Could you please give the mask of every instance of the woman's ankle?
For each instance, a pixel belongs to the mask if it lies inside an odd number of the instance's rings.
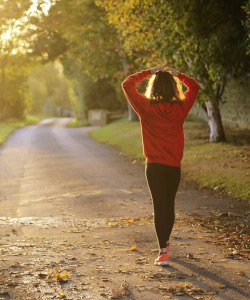
[[[164,254],[168,252],[167,249],[167,248],[169,245],[169,240],[168,242],[167,240],[166,245],[164,248],[160,248],[159,252],[160,254]]]
[[[167,249],[165,248],[160,248],[159,253],[159,255],[166,254],[167,254]]]

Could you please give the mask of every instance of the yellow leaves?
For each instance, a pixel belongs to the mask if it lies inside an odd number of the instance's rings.
[[[240,271],[235,273],[238,275],[243,276],[246,274],[242,271]]]
[[[66,282],[71,275],[70,273],[64,272],[60,274],[58,270],[56,269],[57,271],[55,275],[56,282],[57,281],[61,283],[62,283]]]
[[[130,273],[130,271],[126,269],[122,270],[119,271],[122,273]]]
[[[55,282],[62,284],[68,281],[68,280],[71,276],[71,273],[70,273],[66,271],[61,272],[56,268],[55,268],[52,270],[48,269],[47,272],[48,274],[46,278],[45,279],[46,283]],[[59,297],[62,298],[66,298],[66,294],[64,292],[60,292]],[[54,291],[57,292],[57,288],[54,288]],[[42,277],[44,276],[39,276]]]
[[[47,270],[48,274],[46,278],[45,279],[46,282],[50,282],[55,281],[60,283],[64,283],[67,282],[68,278],[72,277],[71,276],[71,273],[69,273],[65,271],[64,271],[60,273],[58,269],[56,268],[54,268],[53,271],[49,270]]]
[[[133,189],[141,189],[141,186],[135,185],[130,185],[129,187]]]
[[[137,250],[137,245],[135,244],[130,248],[129,247],[128,251],[133,251]]]
[[[66,294],[63,292],[60,293],[60,298],[66,298]]]
[[[118,223],[116,222],[109,222],[108,225],[109,226],[113,227],[118,225]]]
[[[130,219],[126,221],[125,224],[129,224],[134,223],[134,219]]]
[[[215,286],[215,288],[223,289],[227,287],[226,285],[217,283]]]
[[[128,218],[114,219],[108,220],[108,226],[113,227],[118,227],[120,228],[126,226],[141,226],[154,223],[153,222],[152,214],[148,216],[141,216],[132,218]]]

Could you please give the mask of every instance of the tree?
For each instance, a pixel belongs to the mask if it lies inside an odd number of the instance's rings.
[[[233,76],[237,76],[245,72],[248,61],[245,54],[245,32],[242,22],[247,18],[241,6],[245,3],[241,0],[227,1],[204,0],[192,1],[186,0],[182,1],[178,0],[159,1],[155,0],[126,0],[122,1],[110,0],[96,0],[97,4],[106,9],[108,22],[113,25],[122,37],[122,47],[128,56],[135,56],[137,63],[149,67],[155,64],[166,65],[171,65],[197,78],[203,88],[198,99],[203,105],[207,112],[210,129],[210,142],[224,141],[225,137],[220,114],[219,106],[226,83]]]
[[[23,118],[24,115],[29,105],[29,99],[27,93],[27,83],[28,75],[31,70],[32,62],[28,57],[26,57],[23,51],[24,46],[21,40],[21,38],[23,27],[20,21],[31,4],[31,1],[25,0],[21,1],[11,0],[9,1],[2,1],[0,5],[0,35],[1,39],[0,48],[0,91],[1,89],[0,102],[1,109],[0,116],[0,120],[5,120],[8,118]]]
[[[246,0],[245,5],[241,7],[245,12],[246,13],[246,17],[243,21],[243,25],[245,26],[246,32],[246,54],[249,55],[250,55],[250,1],[248,0]]]
[[[245,19],[245,14],[241,7],[244,1],[201,1],[201,0],[191,5],[187,5],[186,9],[191,17],[190,28],[188,33],[193,35],[194,39],[188,38],[184,40],[188,46],[188,51],[190,54],[188,58],[184,51],[181,55],[183,59],[186,59],[187,64],[193,71],[200,81],[203,87],[203,91],[201,92],[200,99],[205,105],[208,117],[208,121],[210,128],[210,141],[215,142],[224,141],[225,137],[221,119],[219,107],[226,84],[231,77],[240,75],[246,71],[248,60],[245,54],[245,50],[244,46],[245,40],[245,32],[241,21]],[[192,49],[192,41],[197,45]],[[188,18],[187,16],[184,24],[188,24]]]
[[[31,68],[32,64],[28,58],[24,55],[18,54],[14,54],[16,55],[5,56],[5,61],[1,59],[1,75],[0,86],[1,92],[0,101],[1,105],[0,120],[3,121],[9,118],[14,118],[21,119],[25,117],[25,114],[28,110],[30,106],[30,97],[28,93],[28,87],[27,82],[30,71],[31,73]]]
[[[29,90],[31,97],[32,101],[30,111],[35,114],[40,114],[44,112],[46,106],[50,108],[50,111],[47,112],[54,115],[56,109],[61,110],[70,110],[71,106],[70,105],[69,90],[68,85],[66,81],[63,77],[62,71],[62,67],[59,63],[55,64],[50,64],[42,65],[42,67],[33,71],[29,78]]]
[[[88,75],[84,75],[83,87],[84,89],[84,102],[85,102],[88,109],[98,109],[98,108],[102,109],[111,110],[110,111],[119,109],[120,107],[116,94],[114,87],[110,84],[108,80],[104,78],[99,80],[95,81],[90,77]]]
[[[95,0],[87,0],[73,1],[59,0],[51,8],[48,15],[44,15],[42,19],[39,18],[32,20],[37,27],[36,33],[37,37],[33,46],[33,54],[38,55],[45,61],[53,59],[56,57],[61,59],[62,63],[67,70],[66,74],[71,83],[71,95],[74,95],[74,102],[79,98],[79,105],[74,105],[75,109],[80,109],[81,113],[85,111],[88,105],[83,105],[82,101],[87,101],[83,94],[83,87],[75,87],[76,84],[84,84],[84,82],[91,80],[86,76],[81,76],[79,72],[86,74],[96,83],[95,88],[101,90],[100,82],[105,82],[106,89],[109,84],[115,86],[115,91],[120,90],[120,85],[125,76],[127,71],[127,66],[122,72],[125,52],[121,49],[119,37],[113,27],[108,24],[104,19],[105,15],[105,10],[95,4]],[[124,100],[124,96],[118,93],[118,97],[114,95],[113,108],[121,106],[121,100]],[[69,61],[74,64],[74,70],[68,66]],[[60,41],[56,50],[54,45],[57,41]]]

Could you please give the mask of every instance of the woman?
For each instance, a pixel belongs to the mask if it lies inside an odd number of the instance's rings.
[[[174,205],[176,193],[180,182],[181,174],[181,162],[183,155],[184,141],[183,124],[185,119],[196,99],[200,88],[197,82],[192,78],[169,67],[154,67],[154,68],[133,74],[126,78],[122,85],[123,90],[128,100],[140,118],[142,133],[144,154],[146,158],[146,177],[153,202],[154,210],[154,222],[160,250],[159,255],[155,262],[156,265],[167,265],[169,258],[168,254],[170,245],[169,240],[174,223],[175,216]],[[136,85],[154,73],[149,83],[146,94],[147,98],[137,91]],[[183,96],[180,88],[176,82],[181,81],[188,88]]]

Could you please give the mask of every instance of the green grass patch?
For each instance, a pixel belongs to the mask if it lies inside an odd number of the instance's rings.
[[[124,153],[135,159],[143,159],[144,157],[142,151],[142,144],[140,127],[138,122],[128,122],[127,119],[123,119],[116,121],[98,129],[90,132],[91,135],[99,142],[105,143],[116,147]]]
[[[2,145],[11,134],[16,130],[23,127],[36,123],[45,118],[44,116],[36,116],[30,115],[24,120],[16,120],[14,119],[6,121],[7,122],[0,123],[0,145]]]
[[[88,120],[81,120],[73,119],[67,126],[73,128],[75,128],[87,126],[90,124],[86,121]]]
[[[182,163],[182,171],[188,180],[192,180],[203,186],[210,187],[216,190],[222,190],[229,195],[241,199],[245,200],[250,199],[248,158],[249,156],[249,147],[247,144],[239,145],[235,145],[231,143],[208,143],[208,136],[209,133],[207,123],[191,119],[188,119],[185,123],[185,142],[184,157]],[[137,160],[144,161],[142,150],[141,133],[139,122],[130,122],[126,119],[121,119],[106,126],[90,132],[94,139],[100,142],[114,146],[124,153]],[[229,140],[231,136],[236,136],[235,132],[227,128],[226,133]],[[239,141],[241,131],[237,135]]]

